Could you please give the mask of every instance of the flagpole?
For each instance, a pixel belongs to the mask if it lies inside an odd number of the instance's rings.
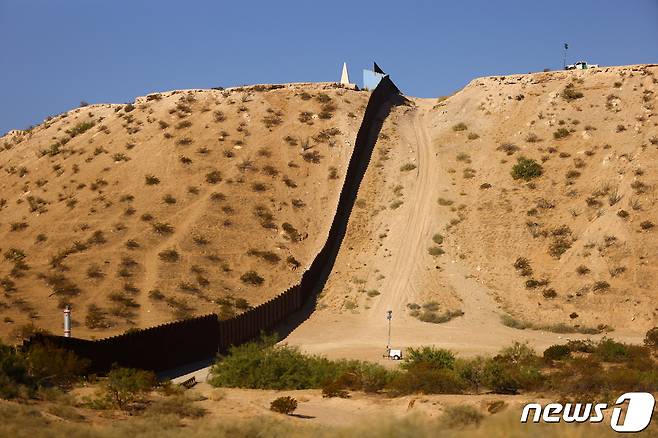
[[[566,69],[566,59],[568,47],[568,43],[564,43],[564,50],[563,65],[563,69]]]

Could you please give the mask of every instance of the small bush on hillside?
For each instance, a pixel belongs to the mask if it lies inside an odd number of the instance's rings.
[[[564,99],[568,101],[571,101],[582,98],[584,96],[583,93],[575,89],[575,87],[573,83],[569,83],[564,89],[561,94]]]
[[[452,130],[456,132],[463,131],[467,130],[468,128],[466,124],[462,122],[461,122],[452,126]]]
[[[146,175],[145,178],[145,183],[148,185],[156,185],[160,183],[160,182],[159,178],[158,178],[153,175]]]
[[[560,139],[568,137],[571,133],[568,129],[564,128],[558,128],[553,134],[554,139]]]
[[[215,170],[208,173],[205,178],[208,183],[212,184],[216,184],[220,182],[221,182],[222,178],[221,174],[219,171]]]
[[[256,286],[260,286],[264,281],[263,277],[262,277],[255,271],[251,270],[243,274],[240,278],[240,279],[243,283],[252,285]]]
[[[406,163],[400,167],[400,171],[406,172],[409,171],[414,170],[416,167],[416,165],[412,163]]]
[[[512,155],[520,149],[519,147],[511,143],[504,143],[497,147],[497,150],[505,152],[508,156]]]
[[[166,223],[157,222],[152,225],[154,231],[159,234],[163,235],[170,234],[174,232],[174,228],[170,224]]]
[[[159,253],[158,255],[160,259],[160,260],[171,263],[178,261],[180,257],[177,251],[173,249],[167,249],[169,250],[164,250]]]
[[[270,410],[279,413],[287,415],[291,415],[297,408],[298,404],[297,400],[289,396],[280,397],[271,402],[270,406]]]
[[[532,159],[528,159],[524,157],[519,157],[517,160],[517,164],[514,165],[511,172],[513,179],[522,179],[526,181],[529,181],[542,175],[543,171],[542,166]]]
[[[433,256],[439,256],[444,254],[445,252],[442,247],[437,246],[433,246],[429,248],[428,249],[428,253]]]

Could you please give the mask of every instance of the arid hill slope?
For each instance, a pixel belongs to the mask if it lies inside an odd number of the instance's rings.
[[[13,131],[0,139],[0,293],[0,336],[6,338],[27,323],[59,333],[62,325],[61,306],[73,304],[75,336],[91,337],[118,333],[132,327],[145,327],[196,314],[215,312],[228,316],[269,299],[296,282],[325,241],[368,94],[336,87],[332,84],[294,84],[283,86],[259,86],[222,90],[188,90],[154,94],[140,98],[130,105],[89,105],[52,118],[28,131]]]
[[[394,310],[393,341],[398,347],[434,343],[467,353],[494,351],[514,340],[527,339],[538,346],[559,342],[557,332],[604,333],[614,328],[616,338],[639,341],[647,328],[658,325],[658,300],[655,285],[658,280],[658,120],[658,66],[630,66],[581,71],[563,71],[476,79],[458,93],[443,99],[411,99],[411,105],[397,108],[385,122],[339,257],[320,302],[321,309],[286,340],[312,351],[372,359],[377,358],[386,344],[386,310]],[[521,157],[535,161],[524,161],[516,180],[511,171]]]

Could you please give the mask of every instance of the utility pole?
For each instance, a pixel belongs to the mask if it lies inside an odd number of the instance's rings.
[[[388,335],[387,350],[391,349],[390,348],[391,338],[391,326],[392,314],[392,310],[389,310],[388,312],[387,310],[388,329]]]
[[[563,65],[563,69],[566,69],[566,60],[568,48],[568,43],[564,43],[564,50]]]

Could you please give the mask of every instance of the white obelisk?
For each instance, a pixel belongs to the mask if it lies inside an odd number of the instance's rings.
[[[347,66],[345,62],[343,64],[341,77],[340,84],[348,86],[350,84]]]

